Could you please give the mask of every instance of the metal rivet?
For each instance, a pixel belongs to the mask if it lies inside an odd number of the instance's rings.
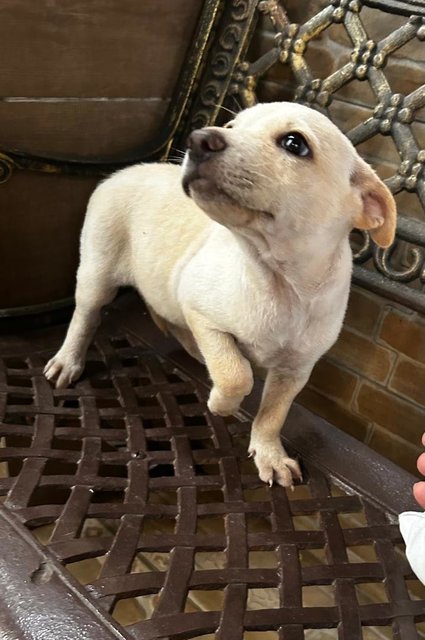
[[[418,30],[416,36],[417,34],[417,38],[422,41],[423,40],[425,40],[425,26],[421,26]]]
[[[411,122],[413,119],[413,114],[412,110],[406,107],[405,107],[398,112],[398,117],[399,121],[406,123]]]
[[[405,182],[405,186],[407,190],[414,190],[417,182],[417,180],[415,176],[409,176],[406,180]]]
[[[338,22],[339,22],[343,21],[345,14],[345,13],[344,9],[340,8],[338,8],[333,11],[332,16],[333,21]]]
[[[381,53],[377,53],[373,58],[373,66],[377,67],[375,68],[380,68],[383,66],[384,66],[386,60],[385,56]]]

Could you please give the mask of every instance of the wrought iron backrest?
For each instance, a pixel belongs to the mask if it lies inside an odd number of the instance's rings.
[[[120,163],[78,162],[36,157],[0,149],[0,182],[8,179],[13,169],[24,169],[82,174],[95,173],[102,175],[120,166],[141,160],[166,159],[171,145],[182,146],[189,131],[216,122],[222,104],[230,97],[244,108],[257,102],[256,88],[262,77],[275,65],[289,65],[296,86],[293,99],[328,113],[335,93],[349,83],[368,83],[376,99],[376,105],[371,117],[345,132],[356,146],[374,136],[391,136],[400,157],[398,171],[386,181],[394,195],[404,190],[415,193],[425,209],[425,184],[424,179],[425,149],[421,149],[411,126],[419,109],[425,105],[425,84],[406,96],[393,92],[385,74],[385,67],[390,56],[409,41],[417,41],[418,48],[425,46],[425,0],[332,0],[321,10],[303,24],[292,24],[285,10],[285,0],[206,0],[197,33],[160,138],[141,150],[137,157],[123,158]],[[355,254],[354,281],[416,310],[425,312],[425,296],[423,290],[425,279],[425,222],[400,215],[396,241],[392,247],[384,251],[375,246],[366,232],[362,233],[362,241]],[[328,77],[314,77],[306,58],[309,44],[333,24],[345,31],[352,43],[351,59]],[[363,24],[361,12],[363,5],[407,17],[405,23],[377,43],[370,39]],[[277,34],[273,46],[257,59],[251,60],[249,44],[257,19],[262,14],[269,17]],[[405,258],[400,260],[400,247]]]

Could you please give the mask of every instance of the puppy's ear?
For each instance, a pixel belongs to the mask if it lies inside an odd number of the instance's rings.
[[[395,201],[390,191],[368,164],[358,157],[355,169],[351,178],[351,182],[361,199],[361,204],[360,209],[354,217],[353,225],[355,228],[369,230],[372,238],[380,247],[387,248],[393,243],[396,229],[396,218],[397,214]]]

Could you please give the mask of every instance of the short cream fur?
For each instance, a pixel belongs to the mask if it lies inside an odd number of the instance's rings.
[[[353,262],[348,238],[351,228],[371,229],[372,236],[381,247],[390,245],[395,235],[396,211],[392,195],[343,134],[323,115],[304,106],[288,103],[258,104],[238,114],[228,127],[202,129],[207,140],[206,149],[197,158],[192,150],[187,153],[182,167],[169,164],[136,165],[118,172],[97,187],[90,200],[81,237],[81,259],[77,276],[76,307],[64,344],[46,366],[45,376],[61,388],[81,376],[87,349],[99,322],[101,307],[111,301],[120,285],[132,285],[141,293],[157,323],[175,335],[190,353],[206,363],[212,383],[208,406],[213,413],[224,415],[236,412],[243,398],[251,392],[253,381],[252,364],[268,370],[260,407],[253,423],[249,451],[253,455],[262,481],[289,486],[301,476],[299,465],[284,451],[279,434],[293,399],[304,386],[316,361],[331,347],[340,333],[348,297]],[[312,153],[307,157],[298,157],[280,146],[281,137],[292,131],[303,135]],[[208,137],[221,141],[217,149],[209,148]],[[183,193],[182,176],[190,196]]]

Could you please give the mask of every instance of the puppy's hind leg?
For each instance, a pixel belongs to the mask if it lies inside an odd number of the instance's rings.
[[[154,309],[150,305],[146,304],[147,308],[152,319],[156,325],[165,335],[172,334],[189,354],[203,364],[205,364],[204,360],[201,354],[191,331],[188,329],[183,328],[169,322],[156,313]]]
[[[111,283],[109,277],[104,274],[85,273],[80,267],[77,279],[77,285],[75,297],[76,301],[76,306],[64,343],[56,354],[47,364],[44,370],[46,378],[55,382],[57,388],[66,387],[80,376],[84,368],[87,349],[100,322],[100,316],[101,308],[112,300],[116,295],[117,287]]]
[[[199,361],[200,363],[205,364],[205,361],[202,355],[191,331],[174,325],[169,324],[168,327],[169,331],[180,343],[190,356]]]

